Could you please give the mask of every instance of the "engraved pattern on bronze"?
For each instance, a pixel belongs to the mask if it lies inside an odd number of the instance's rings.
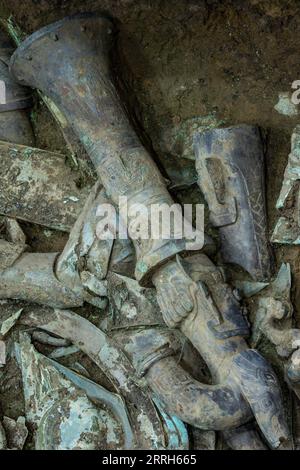
[[[129,205],[144,203],[148,208],[155,202],[173,203],[162,176],[131,125],[115,87],[109,56],[114,38],[112,21],[98,15],[84,14],[62,20],[36,32],[19,47],[12,59],[11,70],[20,83],[39,89],[53,100],[70,124],[86,149],[98,173],[99,181],[94,185],[61,253],[30,253],[24,235],[17,222],[5,218],[1,234],[0,257],[3,261],[0,272],[0,299],[15,298],[40,304],[8,320],[46,331],[48,335],[22,333],[17,350],[24,385],[27,419],[34,429],[36,449],[102,448],[188,449],[188,435],[184,423],[208,432],[219,431],[231,448],[261,449],[266,447],[279,448],[290,443],[290,437],[278,379],[266,359],[247,343],[251,325],[236,293],[226,281],[223,272],[203,253],[187,253],[185,240],[143,240],[130,231],[131,240],[99,240],[96,231],[98,205],[106,201],[117,205],[119,196],[127,195]],[[219,228],[224,261],[240,264],[255,278],[269,278],[271,262],[267,245],[262,146],[258,129],[250,126],[238,126],[197,135],[195,141],[199,182],[208,203],[213,224]],[[53,343],[62,341],[63,347],[74,347],[86,354],[104,374],[116,394],[103,389],[36,351],[32,343],[33,339]],[[97,326],[69,309],[81,306],[86,302],[91,304],[103,314]],[[260,303],[267,311],[260,329],[270,325],[278,299],[266,299]],[[286,374],[293,378],[297,394],[297,350]],[[73,417],[70,438],[63,426],[70,409]],[[198,365],[203,364],[208,368],[210,379],[201,375]],[[46,387],[42,390],[35,376],[45,376]],[[275,330],[270,329],[269,337],[279,346]],[[4,448],[6,434],[0,429]],[[98,408],[91,400],[96,396],[99,402]],[[52,436],[52,420],[57,432]],[[77,412],[82,409],[84,420]]]

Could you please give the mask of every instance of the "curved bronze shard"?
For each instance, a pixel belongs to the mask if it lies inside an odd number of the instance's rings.
[[[25,406],[26,420],[32,432],[36,450],[95,450],[104,448],[131,449],[134,445],[134,437],[128,417],[128,412],[120,396],[112,393],[95,383],[41,354],[34,348],[29,333],[22,332],[19,336],[19,342],[15,344],[15,354],[22,373]],[[107,409],[108,414],[104,419],[100,409]],[[97,403],[92,402],[96,399]]]
[[[256,126],[240,125],[227,128],[213,129],[195,135],[194,144],[196,159],[196,167],[199,177],[198,183],[208,203],[212,225],[219,228],[223,260],[228,263],[233,263],[241,266],[256,280],[269,279],[271,272],[270,252],[267,241],[267,227],[265,193],[263,146],[259,130]]]
[[[22,318],[22,323],[40,328],[64,338],[69,339],[91,358],[105,373],[117,392],[125,399],[130,415],[130,419],[135,437],[134,448],[145,449],[163,449],[167,447],[163,430],[163,421],[156,406],[151,399],[146,384],[140,384],[133,367],[127,356],[112,338],[87,320],[77,314],[67,310],[61,310],[47,309],[41,317],[40,312],[31,312]]]
[[[33,105],[30,92],[27,88],[23,87],[14,80],[11,75],[8,67],[11,56],[14,50],[14,47],[6,33],[0,28],[0,80],[2,93],[0,107],[0,140],[8,141],[25,145],[31,145],[34,141],[33,133],[30,122],[25,110]]]
[[[136,278],[143,285],[151,284],[151,278],[157,267],[186,249],[185,238],[177,239],[171,235],[171,239],[144,239],[139,232],[139,225],[135,223],[137,216],[135,208],[142,203],[147,209],[144,217],[150,227],[150,205],[157,204],[173,205],[173,201],[166,188],[165,183],[156,165],[138,138],[122,105],[113,80],[109,57],[114,38],[112,22],[105,17],[92,14],[83,14],[64,19],[39,30],[23,42],[14,54],[11,61],[11,72],[19,82],[39,89],[46,95],[51,98],[70,123],[86,149],[110,198],[122,209],[124,202],[119,200],[120,196],[126,197],[129,236],[133,241],[137,256],[135,271]]]

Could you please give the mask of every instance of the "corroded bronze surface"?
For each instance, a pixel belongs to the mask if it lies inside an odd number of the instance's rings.
[[[263,443],[253,426],[254,418],[270,447],[277,448],[290,437],[277,378],[267,361],[248,345],[249,325],[237,296],[226,282],[222,273],[203,253],[182,259],[178,254],[186,251],[185,240],[143,240],[133,223],[129,231],[133,244],[99,240],[96,236],[96,208],[103,199],[118,204],[120,196],[126,196],[129,209],[142,202],[149,210],[152,203],[173,203],[160,173],[132,127],[115,86],[109,56],[114,37],[112,21],[100,16],[87,14],[65,19],[40,30],[25,41],[14,54],[11,71],[20,82],[38,88],[53,100],[73,128],[88,152],[106,191],[102,192],[100,182],[94,186],[61,254],[26,253],[25,239],[17,256],[7,256],[5,268],[0,271],[4,298],[16,297],[55,307],[66,308],[81,305],[86,301],[104,310],[107,304],[101,302],[108,296],[111,313],[102,318],[101,329],[72,311],[48,309],[41,317],[35,312],[23,317],[23,322],[63,338],[82,350],[98,365],[125,400],[131,420],[134,436],[133,447],[166,448],[165,430],[170,416],[173,424],[176,416],[185,422],[204,430],[221,430],[227,443],[233,447],[264,448]],[[224,260],[242,265],[253,277],[264,278],[270,275],[270,260],[265,235],[266,223],[264,199],[262,149],[258,131],[251,127],[239,126],[231,129],[213,131],[197,138],[198,151],[197,160],[200,184],[209,203],[213,223],[220,228]],[[45,439],[51,424],[47,413],[52,413],[60,430],[62,420],[70,406],[67,398],[59,409],[47,409],[37,447],[50,448],[54,441]],[[204,361],[210,372],[212,384],[193,377],[186,369],[192,370],[191,357]],[[185,364],[180,356],[182,345],[188,339],[195,349]],[[87,399],[73,391],[70,396],[81,400],[82,409],[86,411]],[[177,443],[185,449],[186,442],[177,428]],[[124,275],[124,270],[131,274],[135,266],[135,280]],[[10,243],[6,239],[2,250],[4,254]],[[129,215],[129,222],[135,222],[135,216]],[[54,448],[60,446],[60,440],[54,442]],[[93,407],[93,414],[98,416],[98,410]],[[85,424],[90,433],[90,421]],[[205,163],[201,160],[203,147]],[[152,282],[156,288],[148,289]],[[250,158],[256,163],[251,167]]]
[[[253,126],[240,125],[222,129],[214,129],[195,135],[196,166],[199,177],[199,185],[208,203],[210,212],[210,218],[213,225],[218,227],[220,234],[222,255],[225,262],[234,263],[243,267],[255,280],[261,280],[269,278],[271,273],[271,264],[270,253],[267,240],[267,227],[265,197],[264,160],[262,142],[259,129]]]
[[[133,240],[137,255],[135,274],[137,279],[144,284],[151,284],[151,276],[155,268],[176,254],[185,250],[185,240],[175,238],[168,240],[143,240],[133,223],[136,217],[130,214],[130,208],[137,204],[143,204],[148,208],[145,216],[150,222],[150,205],[155,203],[172,205],[173,201],[166,189],[164,181],[155,164],[137,136],[123,107],[114,84],[110,63],[110,50],[113,44],[114,28],[112,22],[101,16],[86,14],[68,18],[41,29],[23,42],[11,60],[11,70],[14,76],[19,82],[39,89],[53,100],[63,114],[70,123],[88,152],[108,195],[114,203],[119,204],[119,196],[126,196],[128,208],[130,236]]]
[[[280,216],[277,222],[272,235],[271,241],[275,243],[286,244],[293,244],[297,245],[300,243],[299,230],[299,204],[300,200],[299,191],[300,167],[300,128],[298,124],[294,130],[291,137],[291,150],[288,157],[288,161],[284,173],[281,190],[276,203],[276,209],[280,210]]]
[[[22,145],[0,141],[0,183],[1,187],[0,198],[0,214],[39,224],[56,230],[69,231],[74,224],[82,209],[89,192],[89,188],[79,189],[77,185],[78,174],[69,167],[65,160],[65,156],[60,154]]]
[[[214,382],[218,384],[209,389],[187,387],[187,391],[192,394],[187,402],[193,404],[191,409],[187,409],[183,419],[194,424],[198,416],[196,410],[209,408],[207,413],[200,414],[200,427],[218,426],[219,429],[228,429],[249,421],[249,406],[263,433],[272,447],[277,447],[289,437],[282,401],[280,386],[274,373],[265,359],[254,350],[250,350],[243,336],[249,333],[248,326],[230,289],[222,279],[221,274],[205,255],[196,255],[196,259],[188,258],[182,262],[178,259],[177,263],[173,261],[162,267],[153,279],[158,292],[158,301],[167,324],[178,327],[197,349],[209,367]],[[184,392],[179,393],[181,385],[192,383],[191,378],[185,375],[185,379],[179,379],[180,375],[177,368],[171,366],[169,359],[165,359],[165,374],[160,368],[155,375],[155,366],[148,372],[159,395],[169,390],[167,403],[174,412],[180,413]],[[189,295],[185,298],[180,290],[175,294],[170,291],[171,280],[174,276],[178,278],[177,285]],[[200,399],[202,393],[207,401],[210,396],[216,408],[196,405],[196,398]],[[159,362],[156,368],[163,367]],[[189,304],[191,298],[193,302]]]
[[[34,141],[33,133],[29,119],[26,113],[25,109],[30,107],[32,104],[31,94],[29,89],[23,87],[14,80],[11,75],[8,67],[11,55],[14,49],[11,41],[6,33],[0,28],[0,80],[5,87],[1,89],[5,99],[0,105],[0,139],[6,141],[28,145],[32,145]]]

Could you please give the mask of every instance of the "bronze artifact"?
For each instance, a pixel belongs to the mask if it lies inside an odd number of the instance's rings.
[[[32,102],[30,90],[21,86],[14,80],[9,72],[9,61],[14,49],[12,42],[3,29],[0,29],[0,45],[1,49],[0,56],[0,80],[4,85],[4,102],[1,101],[0,108],[0,139],[18,144],[28,145],[32,145],[34,140],[31,124],[25,109],[31,108]]]
[[[196,135],[194,142],[196,157],[196,166],[199,177],[199,185],[209,205],[210,219],[213,225],[219,229],[221,242],[221,251],[224,262],[240,265],[256,280],[268,279],[271,273],[270,254],[267,239],[266,208],[265,201],[263,148],[259,129],[253,126],[244,125],[221,129],[213,129]]]
[[[188,258],[184,261],[171,262],[159,270],[153,281],[159,293],[158,299],[165,321],[170,328],[179,327],[185,336],[189,338],[208,365],[214,381],[221,385],[209,386],[195,381],[178,365],[174,355],[178,354],[175,337],[166,330],[146,328],[147,323],[158,321],[159,311],[154,299],[150,303],[143,293],[132,295],[130,306],[136,303],[136,311],[141,323],[141,332],[134,329],[122,348],[130,357],[138,375],[146,378],[149,386],[172,413],[189,423],[204,429],[225,430],[237,427],[251,419],[253,412],[270,444],[275,447],[288,436],[282,410],[279,405],[281,399],[277,382],[273,372],[260,355],[249,349],[243,337],[249,334],[248,325],[232,292],[213,263],[203,254]],[[114,262],[114,249],[96,237],[95,232],[92,240],[85,240],[86,226],[97,224],[92,208],[102,192],[96,187],[88,199],[82,214],[73,228],[68,244],[56,264],[56,276],[51,264],[45,277],[40,269],[42,259],[47,265],[49,254],[28,254],[21,272],[22,261],[15,261],[12,267],[3,271],[4,288],[2,296],[19,297],[55,307],[61,299],[63,307],[80,305],[86,300],[98,306],[102,297],[109,295],[111,304],[119,305],[117,301],[116,278],[110,274],[106,282],[107,269],[120,270],[120,256],[118,263]],[[34,279],[39,285],[28,282],[25,286],[16,275],[18,271],[30,279],[30,273],[25,263],[27,258],[30,267],[36,257]],[[179,292],[183,305],[175,310],[172,302],[178,303],[176,291],[164,293],[165,288],[169,289],[173,283],[168,282],[174,275],[177,285],[181,286]],[[254,398],[246,383],[254,379],[248,370],[251,363],[255,373],[261,369],[261,374],[254,387]],[[61,335],[74,342],[74,334],[67,330],[64,334],[61,325],[50,332]],[[136,281],[128,279],[125,292],[137,292],[138,284],[134,285]],[[272,401],[277,406],[264,409],[265,394],[273,397]],[[80,272],[81,259],[76,253],[81,253],[85,258],[88,270]],[[185,299],[184,293],[191,291],[194,307],[190,311],[189,296]],[[98,262],[95,267],[89,262],[90,256],[96,253]],[[13,295],[6,278],[11,278],[17,292]],[[261,408],[257,409],[259,387],[261,387]],[[92,283],[87,286],[83,281],[83,273]],[[134,259],[131,247],[132,258],[131,267],[132,275],[134,270]],[[128,251],[124,251],[125,259],[129,260]],[[278,419],[278,424],[273,428],[274,419]],[[246,358],[245,353],[250,354],[247,366]],[[58,285],[48,283],[52,278]],[[188,406],[182,410],[181,401]],[[271,382],[264,382],[268,375]],[[37,321],[36,326],[45,327]],[[171,303],[166,307],[167,298]],[[193,384],[193,389],[185,384]],[[180,382],[183,388],[179,393]]]
[[[134,207],[143,203],[147,210],[143,215],[151,227],[151,205],[158,203],[171,207],[173,200],[156,165],[138,137],[116,86],[110,58],[115,38],[113,22],[102,15],[82,14],[63,19],[36,32],[22,43],[12,57],[10,70],[14,79],[23,85],[39,89],[54,102],[84,146],[97,172],[99,180],[91,189],[61,253],[31,253],[18,222],[4,218],[0,248],[0,299],[16,299],[39,304],[16,314],[10,321],[13,326],[18,321],[34,329],[30,337],[22,332],[15,348],[23,379],[27,421],[34,429],[34,442],[37,449],[111,448],[188,449],[186,425],[208,432],[219,431],[228,446],[234,449],[280,448],[291,442],[279,382],[270,364],[258,351],[249,347],[250,326],[237,291],[230,287],[222,271],[207,256],[211,243],[207,237],[196,251],[188,248],[188,239],[175,237],[176,226],[168,239],[144,238],[140,232]],[[212,225],[219,228],[223,261],[241,265],[255,280],[270,279],[271,259],[267,242],[262,143],[258,129],[251,126],[236,126],[228,129],[215,129],[195,136],[196,164],[200,186],[208,203]],[[34,350],[33,341],[43,342],[58,349],[74,348],[88,356],[106,377],[114,391],[114,395],[91,381]],[[118,218],[123,219],[123,197],[127,198],[129,239],[101,239],[97,235],[98,207],[108,203],[119,206]],[[85,306],[87,302],[102,313],[97,327],[70,308]],[[294,346],[289,344],[289,352],[294,352],[286,375],[297,392],[298,370]],[[262,297],[259,305],[267,311],[260,326],[263,331],[270,317],[270,308],[278,299],[275,292],[270,302]],[[43,396],[33,379],[36,370],[48,380]],[[286,337],[298,338],[298,330],[290,328],[276,346],[285,346]],[[73,418],[68,429],[64,422],[71,409]],[[209,377],[200,374],[200,363],[207,367]],[[57,214],[67,212],[56,205]],[[80,421],[78,409],[82,410],[84,420]],[[2,447],[7,446],[3,430]],[[26,221],[32,218],[27,210]]]
[[[281,190],[276,203],[276,209],[280,210],[281,214],[274,228],[272,236],[272,240],[274,243],[299,245],[299,179],[300,175],[299,166],[299,156],[300,158],[299,146],[300,142],[299,135],[300,128],[297,125],[291,136],[291,151],[288,157],[288,161],[285,170]]]
[[[126,196],[129,214],[132,206],[143,203],[149,209],[145,217],[150,218],[150,205],[156,203],[171,205],[173,202],[165,186],[164,181],[151,157],[141,143],[132,126],[122,105],[113,82],[111,71],[109,54],[113,44],[113,23],[104,17],[95,15],[83,14],[63,20],[46,27],[35,33],[19,47],[11,62],[11,71],[18,82],[37,88],[52,99],[69,122],[85,147],[108,195],[115,204],[119,204],[119,196]],[[186,249],[184,239],[158,240],[145,241],[139,237],[134,224],[135,217],[129,215],[128,225],[131,230],[130,237],[134,242],[137,258],[135,277],[144,285],[151,283],[151,277],[156,268],[170,258]],[[55,80],[50,79],[55,70]]]
[[[78,188],[77,183],[78,173],[66,165],[65,156],[58,153],[48,151],[25,145],[0,141],[0,183],[1,187],[0,202],[0,214],[41,225],[53,229],[69,232],[82,210],[90,189],[89,187]]]

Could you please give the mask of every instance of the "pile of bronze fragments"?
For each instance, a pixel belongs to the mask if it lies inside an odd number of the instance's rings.
[[[25,414],[16,420],[6,416],[1,419],[0,445],[5,448],[26,448],[28,429],[35,449],[187,449],[195,447],[214,448],[216,431],[226,445],[234,449],[293,448],[292,434],[287,421],[278,379],[269,363],[255,348],[262,335],[272,342],[285,365],[285,380],[292,391],[300,396],[299,330],[292,328],[292,309],[290,299],[291,277],[289,264],[284,264],[273,278],[271,254],[267,242],[262,138],[258,127],[243,125],[197,132],[193,136],[198,183],[208,205],[211,225],[217,228],[220,242],[219,259],[225,266],[236,265],[248,276],[227,284],[223,270],[210,261],[216,254],[215,245],[207,235],[202,250],[189,250],[187,240],[178,238],[145,240],[139,235],[133,214],[129,218],[129,240],[97,237],[98,205],[106,203],[119,204],[120,196],[125,196],[129,208],[142,203],[150,210],[151,203],[173,204],[166,182],[136,133],[120,97],[110,60],[116,36],[113,23],[104,16],[85,14],[67,18],[43,28],[25,40],[12,55],[11,45],[5,34],[1,33],[0,77],[6,87],[6,102],[0,106],[1,171],[0,206],[3,214],[0,245],[0,298],[21,300],[26,307],[15,311],[1,322],[0,358],[3,371],[8,358],[13,357],[22,373]],[[71,170],[57,154],[32,147],[34,139],[26,110],[31,106],[33,91],[26,87],[36,89],[55,113],[64,134],[79,140],[84,147],[96,171],[98,180],[92,188],[79,188]],[[37,253],[30,250],[17,219],[28,220],[41,225],[71,232],[62,253]],[[92,379],[82,363],[75,369],[62,365],[60,358],[79,350],[88,356],[106,379],[101,385]],[[80,314],[89,304],[98,312],[99,320],[97,326]],[[250,297],[256,310],[251,327],[243,303]],[[16,323],[22,326],[15,341],[7,340]],[[35,344],[47,345],[48,355],[38,351]],[[290,159],[289,169],[297,156],[296,150]]]

